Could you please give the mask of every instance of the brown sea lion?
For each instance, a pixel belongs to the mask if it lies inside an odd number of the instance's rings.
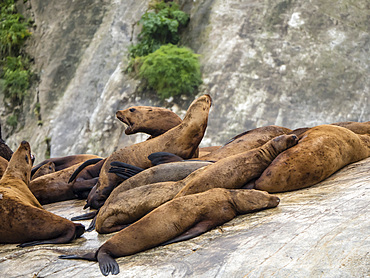
[[[10,148],[5,142],[2,138],[1,128],[1,124],[0,127],[0,157],[2,157],[9,161],[13,153],[13,152]]]
[[[201,193],[190,195],[175,199],[159,207],[138,221],[119,232],[107,241],[95,252],[86,254],[82,256],[72,255],[63,255],[58,257],[65,259],[85,259],[99,262],[99,266],[102,274],[106,276],[110,273],[115,274],[119,274],[119,267],[114,258],[131,255],[160,245],[164,245],[193,238],[231,220],[239,214],[244,214],[263,209],[276,207],[279,203],[279,198],[262,191],[252,190],[231,190],[216,188]]]
[[[37,165],[33,167],[31,173],[31,178],[37,170],[42,166],[48,163],[49,162],[53,162],[55,166],[55,171],[58,171],[80,163],[91,159],[98,158],[102,158],[100,157],[95,155],[87,154],[80,154],[76,155],[73,155],[69,156],[59,157],[47,159],[43,161]]]
[[[284,192],[303,188],[311,186],[325,179],[341,168],[348,164],[361,160],[370,156],[370,136],[357,134],[344,127],[332,125],[321,125],[309,129],[303,134],[297,145],[287,150],[279,155],[255,182],[255,189],[264,190],[270,192]]]
[[[0,215],[0,243],[20,243],[21,247],[43,244],[47,244],[66,243],[83,234],[85,229],[83,225],[74,223],[66,219],[51,213],[43,209],[41,205],[29,189],[28,185],[30,181],[32,164],[30,144],[24,140],[13,155],[11,159],[4,175],[0,181],[0,202],[1,206]]]
[[[270,125],[249,130],[234,137],[221,147],[213,151],[206,155],[202,156],[196,159],[205,160],[210,160],[215,161],[237,154],[244,152],[263,145],[268,141],[275,137],[280,135],[287,134],[293,130],[287,128],[278,126]]]
[[[2,177],[5,172],[6,169],[8,165],[8,160],[7,160],[4,158],[0,156],[0,178]]]
[[[37,178],[47,174],[54,173],[55,171],[55,166],[54,162],[49,161],[49,162],[45,164],[38,168],[38,170],[32,175],[31,180],[33,180]]]
[[[241,188],[246,183],[255,178],[259,177],[263,171],[279,153],[292,146],[297,143],[297,137],[294,135],[282,135],[271,140],[262,146],[243,153],[219,160],[213,164],[203,167],[195,171],[182,180],[175,182],[161,182],[144,185],[130,189],[130,179],[119,185],[112,193],[99,211],[96,221],[96,230],[100,233],[107,233],[119,230],[137,220],[152,210],[175,197],[201,192],[216,187],[221,187],[230,189]]]
[[[116,112],[116,117],[121,121],[127,125],[125,132],[126,135],[129,135],[141,132],[149,134],[153,138],[158,136],[162,134],[172,128],[178,125],[182,122],[181,118],[173,112],[167,109],[161,107],[143,106],[134,106],[124,110],[120,110]]]
[[[75,191],[75,185],[68,182],[73,172],[83,163],[79,163],[58,171],[44,175],[32,180],[29,185],[29,188],[34,195],[41,204],[47,204],[62,201],[74,199],[78,198],[79,196]],[[95,160],[101,160],[100,158]],[[93,185],[91,185],[89,191]],[[86,194],[84,197],[88,196]]]
[[[176,190],[176,187],[172,187],[176,181],[182,180],[190,174],[198,169],[212,164],[211,162],[201,161],[188,161],[186,162],[181,162],[162,164],[145,170],[126,180],[114,189],[104,204],[100,209],[96,219],[96,230],[100,233],[109,233],[120,230],[127,225],[137,220],[150,211],[149,207],[154,208],[167,201],[173,198],[180,188]],[[159,197],[151,200],[145,196],[153,196],[153,193]],[[145,204],[150,201],[154,201],[150,204]],[[140,199],[136,199],[139,195]],[[138,207],[138,201],[140,204]],[[124,209],[121,209],[123,205]]]
[[[96,191],[90,191],[85,208],[89,207],[98,208],[102,206],[104,202],[111,192],[123,179],[112,173],[109,173],[110,163],[114,161],[121,161],[145,169],[150,167],[151,163],[148,157],[151,153],[165,151],[172,153],[184,158],[191,158],[197,149],[199,144],[202,139],[207,126],[208,116],[211,105],[211,97],[208,95],[203,95],[192,102],[181,124],[173,128],[161,135],[152,139],[120,149],[107,158],[100,173],[98,182],[96,186]],[[92,205],[93,204],[98,204],[98,206]]]
[[[351,121],[353,122],[342,122],[332,123],[332,125],[334,125],[344,127],[352,131],[357,134],[370,134],[370,121],[366,122],[355,122]]]
[[[140,132],[152,135],[147,139],[151,139],[160,135],[172,128],[178,125],[182,122],[181,118],[176,114],[170,110],[161,107],[143,106],[135,106],[122,110],[116,111],[116,117],[128,126],[125,131],[125,134],[130,135]],[[81,168],[76,170],[76,171],[72,176],[70,180],[75,188],[75,192],[79,193],[82,189],[84,192],[87,188],[92,186],[91,191],[92,196],[94,196],[96,191],[95,184],[100,173],[101,168],[105,161],[103,161],[92,166],[81,165]],[[197,157],[199,152],[197,152],[192,156]]]
[[[205,191],[212,188],[219,187],[227,188],[231,189],[236,188],[240,188],[248,182],[260,176],[262,173],[279,154],[297,144],[298,140],[297,136],[293,134],[289,135],[281,135],[270,140],[260,147],[222,159],[208,167],[198,175],[187,183],[174,198]]]

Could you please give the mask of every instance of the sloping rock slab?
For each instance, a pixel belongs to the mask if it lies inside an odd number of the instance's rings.
[[[370,158],[346,167],[318,185],[304,190],[279,194],[282,203],[276,208],[246,215],[240,216],[222,226],[194,239],[184,242],[156,248],[131,256],[119,258],[120,274],[116,277],[369,277],[370,273],[370,219]],[[97,263],[79,260],[60,260],[57,255],[71,253],[82,253],[94,251],[112,235],[99,235],[95,232],[89,232],[72,243],[57,246],[49,245],[23,248],[19,248],[14,244],[0,245],[0,272],[2,277],[102,277]],[[68,218],[84,213],[82,209],[84,201],[73,200],[44,206],[47,210]],[[81,221],[87,226],[90,221]]]

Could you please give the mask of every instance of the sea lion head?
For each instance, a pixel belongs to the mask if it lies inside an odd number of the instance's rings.
[[[231,197],[234,205],[238,213],[241,214],[247,213],[252,211],[275,207],[279,204],[280,200],[278,197],[268,193],[268,192],[258,190],[250,189],[239,190],[230,190]]]
[[[279,153],[297,144],[299,139],[298,138],[295,134],[291,134],[287,135],[284,134],[276,137],[271,140],[272,147],[276,150],[277,153]]]
[[[31,148],[28,142],[24,141],[22,141],[18,148],[13,154],[9,162],[8,168],[7,169],[4,175],[10,175],[14,177],[22,179],[26,184],[28,184],[31,176],[31,171],[34,160],[34,156],[31,153]]]
[[[116,117],[121,121],[127,125],[125,132],[126,135],[134,134],[140,132],[146,133],[151,135],[154,137],[158,136],[181,123],[181,119],[178,115],[171,111],[167,109],[161,107],[141,106],[134,106],[124,110],[120,110],[116,112]]]
[[[100,189],[98,188],[99,184],[99,180],[96,185],[92,188],[87,197],[86,204],[84,207],[84,209],[91,207],[91,208],[98,209],[103,206],[105,202],[108,197],[104,194],[99,191],[103,190],[104,192],[104,188],[102,189]]]
[[[205,110],[207,112],[206,114],[208,117],[208,113],[212,104],[212,100],[210,95],[206,94],[198,98],[193,101],[190,105],[185,116],[183,121],[189,120],[195,118],[204,118],[199,116],[201,115],[199,114],[204,114]]]

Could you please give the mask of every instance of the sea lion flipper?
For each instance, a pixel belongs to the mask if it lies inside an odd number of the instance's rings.
[[[114,166],[110,168],[108,172],[110,173],[114,173],[118,176],[124,179],[127,179],[139,173],[145,169],[132,165],[118,161],[114,161],[109,165]]]
[[[96,252],[92,252],[82,255],[62,255],[58,256],[58,258],[63,259],[81,259],[91,261],[97,261],[96,256]]]
[[[95,216],[96,217],[94,217],[89,226],[86,230],[88,232],[90,232],[94,230],[96,226],[97,214],[97,212]]]
[[[156,166],[156,165],[168,163],[172,162],[176,162],[183,161],[184,159],[177,155],[167,152],[156,152],[149,155],[148,158],[152,163],[152,165]]]
[[[204,233],[214,227],[214,226],[211,220],[205,220],[207,221],[203,221],[199,222],[191,228],[184,233],[168,241],[161,244],[161,246],[162,246],[178,242],[190,239],[198,236]]]
[[[75,221],[86,220],[92,219],[96,216],[98,211],[94,211],[84,214],[74,217],[71,218],[71,221]]]
[[[119,266],[115,260],[116,259],[112,258],[109,254],[105,253],[107,252],[99,251],[97,257],[99,263],[99,267],[101,271],[104,276],[108,276],[110,272],[114,275],[118,274],[120,272],[119,270]]]
[[[90,165],[95,164],[102,160],[104,158],[92,158],[94,159],[90,159],[82,163],[75,171],[71,176],[68,182],[69,183],[70,183],[75,180],[75,179],[80,172],[85,168]]]

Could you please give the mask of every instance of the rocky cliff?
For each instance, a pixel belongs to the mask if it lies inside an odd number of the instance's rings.
[[[271,124],[294,128],[341,121],[366,121],[370,120],[369,61],[370,36],[368,20],[369,2],[365,0],[354,1],[294,0],[275,1],[269,0],[227,0],[180,0],[180,5],[184,11],[190,14],[190,21],[182,36],[182,44],[188,46],[200,55],[204,83],[198,94],[209,93],[213,99],[207,132],[202,145],[217,145],[225,143],[229,138],[248,129]],[[19,5],[21,11],[33,17],[36,25],[32,39],[28,41],[27,51],[34,57],[34,68],[40,79],[38,84],[30,90],[30,94],[22,108],[23,112],[17,130],[5,140],[14,148],[22,140],[29,140],[39,160],[43,159],[49,148],[52,157],[80,153],[92,153],[106,156],[117,148],[146,139],[144,135],[130,136],[122,135],[123,125],[115,117],[115,111],[134,105],[165,106],[182,116],[192,99],[181,98],[162,101],[148,92],[139,92],[140,82],[132,79],[123,72],[127,65],[127,47],[134,41],[139,30],[135,24],[148,7],[148,1],[122,0],[109,1],[104,0],[58,1],[30,0]],[[39,102],[42,126],[33,111]],[[1,108],[1,119],[7,117]]]

